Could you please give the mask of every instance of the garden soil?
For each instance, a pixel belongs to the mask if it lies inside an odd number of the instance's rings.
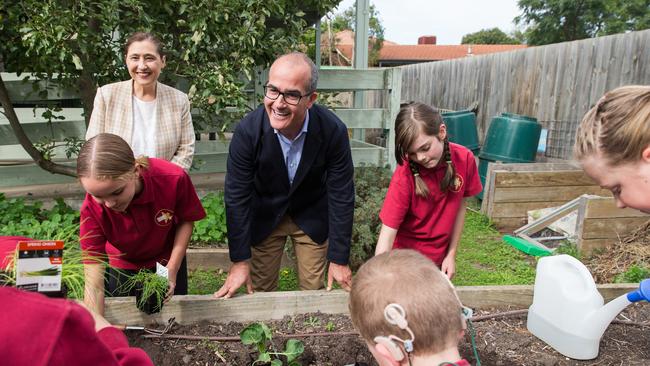
[[[544,366],[587,365],[650,365],[650,327],[646,325],[611,324],[601,339],[599,358],[587,361],[571,360],[560,354],[528,332],[526,328],[526,314],[507,316],[472,322],[476,334],[475,341],[482,365],[540,365]],[[316,313],[284,318],[278,321],[267,322],[273,331],[273,346],[281,352],[288,334],[329,333],[325,336],[295,338],[304,341],[305,351],[299,360],[301,365],[376,365],[362,340],[356,335],[349,333],[354,331],[348,316]],[[157,366],[186,365],[250,365],[258,357],[253,346],[246,346],[238,342],[218,342],[205,339],[191,340],[144,338],[142,333],[130,331],[128,335],[131,345],[145,349]],[[204,322],[186,326],[175,325],[169,333],[207,337],[238,336],[240,331],[247,325],[233,322],[225,324]],[[617,319],[645,324],[650,323],[650,305],[645,302],[629,306]],[[470,338],[467,334],[460,344],[461,355],[475,365]],[[514,309],[495,309],[475,310],[475,316],[495,314]]]

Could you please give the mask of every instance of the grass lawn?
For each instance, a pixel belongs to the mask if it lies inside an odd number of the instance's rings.
[[[534,284],[536,259],[521,252],[508,245],[501,240],[502,235],[497,232],[491,225],[487,216],[468,210],[466,216],[464,228],[456,260],[456,275],[452,282],[457,286],[488,285],[509,285]]]

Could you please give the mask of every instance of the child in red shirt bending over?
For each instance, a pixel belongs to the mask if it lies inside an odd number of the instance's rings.
[[[574,158],[580,162],[585,172],[602,187],[611,190],[619,208],[631,207],[650,214],[650,85],[630,85],[617,88],[606,93],[584,117],[576,134],[576,142],[574,148]]]
[[[455,273],[455,259],[465,217],[465,198],[479,193],[482,189],[474,157],[471,151],[460,145],[448,142],[446,127],[438,110],[422,103],[411,103],[402,107],[395,121],[395,155],[398,165],[393,175],[380,215],[382,226],[375,252],[376,256],[393,248],[415,249],[429,258],[451,279]]]
[[[457,345],[464,333],[465,325],[465,317],[462,312],[462,306],[448,278],[428,259],[414,250],[398,249],[375,256],[362,265],[354,278],[349,299],[349,307],[351,320],[380,366],[430,365],[435,366],[469,366],[468,362],[460,357]]]
[[[91,309],[103,315],[105,286],[110,296],[122,296],[133,295],[122,291],[122,283],[141,269],[155,271],[157,261],[168,269],[169,289],[168,298],[173,294],[187,294],[187,269],[185,254],[193,229],[193,222],[205,218],[205,213],[188,174],[177,165],[160,159],[143,157],[135,158],[129,145],[117,135],[102,133],[88,140],[81,148],[77,163],[77,171],[80,182],[87,193],[81,208],[80,240],[82,249],[92,256],[108,256],[109,268],[105,275],[103,265],[89,260],[84,264],[85,280],[85,290],[84,303]]]

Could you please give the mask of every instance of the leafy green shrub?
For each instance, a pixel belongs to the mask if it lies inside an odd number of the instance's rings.
[[[11,235],[24,236],[36,239],[55,239],[68,241],[71,240],[78,242],[78,235],[79,213],[70,207],[60,198],[56,199],[54,207],[48,210],[42,208],[42,202],[38,201],[31,203],[27,203],[23,198],[16,198],[7,200],[4,195],[0,193],[0,210],[3,214],[0,217],[0,235]]]
[[[355,190],[356,194],[355,201],[354,222],[352,234],[352,239],[350,255],[350,265],[353,270],[358,269],[365,261],[373,256],[379,233],[381,226],[379,215],[390,181],[392,175],[390,169],[386,167],[364,166],[355,169]]]
[[[56,198],[54,207],[49,210],[43,209],[40,200],[29,204],[23,198],[6,199],[4,195],[0,193],[0,212],[7,213],[0,216],[0,235],[15,236],[23,236],[38,240],[64,240],[64,247],[63,266],[61,278],[63,284],[67,290],[67,298],[83,299],[84,287],[83,255],[79,243],[79,213],[67,205],[61,198]],[[15,269],[2,276],[7,285],[15,283]]]
[[[207,214],[205,218],[195,223],[191,241],[194,243],[226,243],[227,239],[226,232],[227,234],[224,197],[222,191],[217,191],[219,192],[207,194],[201,201]]]
[[[24,220],[29,220],[41,218],[42,202],[38,201],[30,204],[26,203],[24,199],[20,198],[7,199],[3,193],[0,193],[0,212],[3,212],[0,216],[0,232],[4,235],[14,235],[12,234],[5,234],[7,231],[6,226],[12,223],[18,223]]]
[[[645,279],[650,278],[650,267],[643,265],[633,264],[624,272],[617,275],[614,280],[615,283],[637,283]]]

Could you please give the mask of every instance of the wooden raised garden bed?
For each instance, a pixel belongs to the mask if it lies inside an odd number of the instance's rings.
[[[132,298],[114,298],[106,300],[106,318],[113,324],[142,325],[161,330],[172,316],[178,324],[171,328],[167,335],[161,337],[138,331],[127,331],[132,346],[142,347],[152,358],[156,365],[240,365],[251,364],[257,356],[256,348],[239,343],[239,332],[251,323],[262,321],[273,330],[273,349],[282,350],[287,339],[298,339],[305,343],[305,351],[299,360],[299,365],[346,365],[362,362],[369,365],[375,365],[365,345],[355,332],[348,317],[348,294],[342,290],[260,293],[237,296],[231,299],[215,299],[210,296],[175,296],[158,314],[148,315],[138,312]],[[579,365],[585,363],[567,359],[530,334],[526,329],[526,315],[524,310],[532,303],[533,286],[477,286],[457,288],[461,301],[474,309],[474,327],[478,353],[484,365],[505,364],[526,364]],[[650,305],[639,304],[630,307],[624,315],[638,325],[611,324],[603,337],[600,356],[593,362],[604,364],[619,361],[629,364],[644,364],[650,357],[645,350],[650,337],[644,325],[650,320]],[[612,285],[597,285],[606,302],[635,288],[637,285],[624,284]],[[466,335],[459,345],[461,355],[474,363],[470,337]]]
[[[148,315],[137,310],[134,297],[106,298],[105,313],[106,319],[113,324],[166,324],[169,318],[174,317],[179,324],[190,324],[207,320],[223,322],[234,321],[250,321],[280,319],[287,316],[316,312],[335,314],[348,314],[348,293],[342,290],[323,291],[260,292],[249,295],[239,295],[229,299],[216,299],[211,295],[193,295],[175,296],[165,305],[160,313]],[[458,294],[464,305],[474,308],[512,307],[527,308],[532,304],[533,294],[533,286],[525,285],[515,285],[511,286],[463,286],[457,287]],[[637,284],[603,284],[597,286],[606,301],[637,288]]]

